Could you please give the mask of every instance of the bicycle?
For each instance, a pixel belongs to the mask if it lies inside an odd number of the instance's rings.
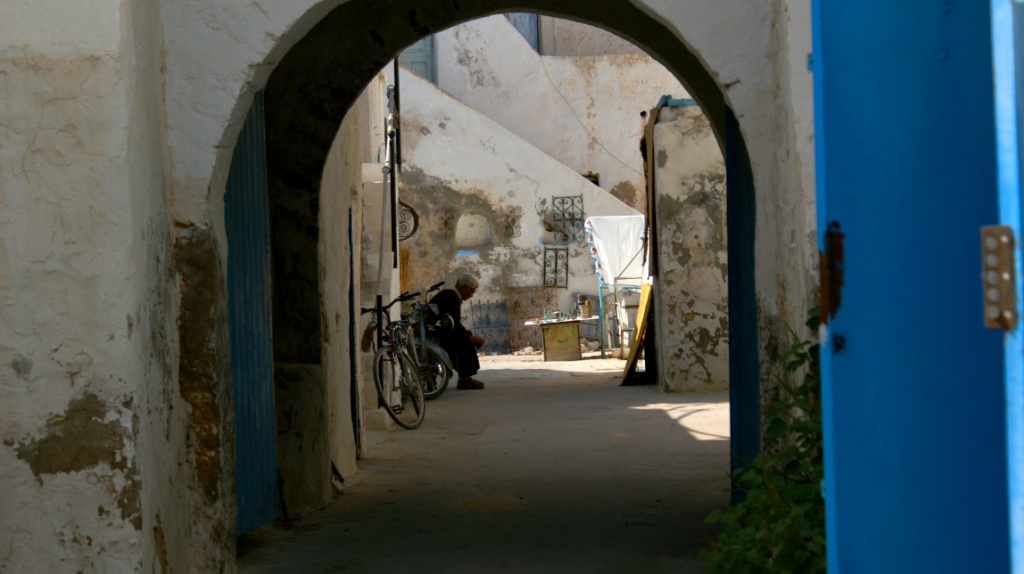
[[[442,395],[446,389],[454,372],[449,356],[437,341],[451,332],[453,325],[452,319],[447,314],[441,315],[436,305],[425,302],[430,293],[438,290],[444,285],[443,281],[428,288],[423,297],[423,301],[416,301],[408,317],[413,326],[414,335],[412,340],[419,369],[419,374],[424,387],[424,395],[427,400],[432,400]]]
[[[375,319],[373,325],[374,331],[378,331],[382,341],[375,353],[372,365],[375,386],[381,403],[392,420],[404,428],[412,430],[420,426],[425,416],[425,401],[422,383],[419,374],[419,365],[415,357],[409,351],[412,347],[411,322],[407,320],[391,321],[388,311],[396,303],[412,300],[418,297],[420,293],[405,293],[396,298],[381,309],[386,324],[382,329]],[[376,313],[377,308],[361,308],[363,314]]]

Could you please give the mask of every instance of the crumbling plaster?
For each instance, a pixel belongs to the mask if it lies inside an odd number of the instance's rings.
[[[403,93],[403,162],[407,165],[402,177],[405,190],[402,197],[420,213],[420,231],[406,242],[410,250],[409,288],[422,288],[440,280],[453,281],[457,272],[474,272],[482,282],[474,301],[505,301],[505,288],[544,285],[543,261],[545,244],[555,244],[554,234],[544,230],[543,219],[550,216],[552,196],[582,196],[586,215],[636,215],[636,211],[484,115],[459,102],[429,82],[404,69],[401,81]],[[584,244],[570,245],[568,288],[559,290],[559,309],[571,312],[575,293],[597,293],[593,260]],[[456,227],[464,216],[481,216],[490,223],[487,243],[460,251],[455,241]],[[445,221],[446,212],[453,221]]]
[[[139,570],[156,560],[182,570],[204,562],[223,563],[231,548],[230,531],[210,532],[227,519],[227,507],[202,500],[199,474],[186,446],[186,430],[193,413],[178,391],[177,291],[167,193],[167,154],[160,66],[162,35],[155,3],[85,3],[57,6],[44,2],[4,6],[0,59],[0,246],[0,362],[6,369],[0,376],[0,481],[5,493],[0,506],[0,564],[8,572],[95,572]],[[189,516],[201,507],[200,521],[190,524]],[[230,450],[220,460],[230,463]]]
[[[657,364],[659,385],[669,391],[702,391],[728,389],[729,379],[728,255],[727,250],[725,164],[706,117],[695,107],[663,108],[654,131],[654,155],[656,202],[655,216],[658,224],[658,273],[655,278],[656,302],[655,313],[657,346],[660,352]]]

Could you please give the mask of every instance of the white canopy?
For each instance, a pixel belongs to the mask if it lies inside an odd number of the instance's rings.
[[[642,251],[644,235],[646,228],[644,215],[625,215],[623,216],[593,216],[586,219],[584,224],[599,280],[604,285],[611,285],[616,278],[627,278],[627,283],[639,283],[641,279],[647,279],[647,265]]]

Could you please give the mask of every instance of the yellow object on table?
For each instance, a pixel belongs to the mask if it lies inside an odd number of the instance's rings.
[[[541,323],[543,338],[544,361],[567,361],[582,360],[582,355],[580,346],[579,325],[579,320],[562,321]]]

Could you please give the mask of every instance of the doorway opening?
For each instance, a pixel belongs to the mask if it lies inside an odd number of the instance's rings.
[[[362,164],[373,162],[362,146],[343,146],[340,164],[327,161],[336,140],[371,142],[371,129],[348,122],[345,114],[360,106],[374,106],[358,98],[367,84],[400,49],[420,37],[501,8],[499,1],[471,14],[441,7],[430,14],[430,24],[416,30],[362,1],[353,0],[336,8],[287,53],[271,77],[266,89],[267,119],[268,195],[271,215],[271,270],[275,370],[291,373],[288,389],[301,389],[301,403],[317,396],[324,406],[315,417],[305,416],[289,397],[278,392],[278,421],[285,412],[314,432],[302,434],[324,439],[318,456],[335,466],[342,477],[349,473],[358,453],[358,427],[350,418],[353,402],[351,387],[335,388],[331,381],[351,381],[354,305],[347,297],[351,286],[361,285],[362,275],[350,273],[352,267],[324,264],[331,256],[346,261],[350,253],[362,253],[362,234],[353,233],[349,244],[349,228],[334,234],[322,225],[324,221],[355,221],[355,199],[362,195]],[[732,451],[745,459],[754,455],[759,445],[759,408],[757,354],[757,317],[753,289],[753,177],[738,126],[715,83],[693,55],[666,28],[635,12],[620,22],[615,16],[630,7],[598,5],[557,11],[563,16],[600,23],[625,35],[644,38],[648,52],[671,55],[663,58],[706,115],[710,133],[725,151],[728,191],[726,200],[728,247],[729,366]],[[320,497],[331,488],[329,475],[307,486],[306,494],[285,496],[294,502],[300,496]],[[367,37],[336,33],[351,21],[364,21],[374,33]],[[328,202],[324,189],[333,169],[342,185]],[[299,447],[278,455],[292,460]],[[551,11],[539,1],[538,11]]]

